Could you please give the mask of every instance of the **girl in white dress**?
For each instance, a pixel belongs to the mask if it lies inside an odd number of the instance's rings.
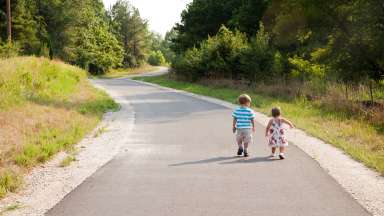
[[[288,145],[288,143],[285,136],[285,131],[284,124],[286,124],[290,126],[290,128],[294,128],[294,125],[288,120],[282,117],[281,116],[281,109],[277,107],[274,107],[271,112],[273,117],[269,122],[266,128],[266,131],[265,136],[268,138],[269,142],[269,146],[271,147],[272,153],[270,157],[276,157],[276,150],[278,147],[280,152],[279,157],[281,159],[285,159],[285,154],[284,156],[285,149]]]

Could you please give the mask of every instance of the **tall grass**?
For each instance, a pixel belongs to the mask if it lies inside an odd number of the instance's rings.
[[[172,88],[188,91],[194,93],[213,97],[235,103],[239,94],[246,92],[253,98],[253,106],[256,110],[269,115],[271,108],[277,106],[281,107],[284,115],[293,120],[296,126],[321,139],[341,149],[354,158],[362,162],[367,166],[372,168],[384,175],[384,133],[380,122],[372,121],[372,119],[361,116],[357,113],[353,113],[352,108],[344,109],[346,104],[343,104],[343,109],[331,107],[331,101],[324,101],[302,97],[290,96],[284,92],[282,86],[269,87],[265,86],[254,86],[250,87],[228,81],[211,81],[203,83],[193,83],[178,81],[171,79],[164,76],[158,77],[142,77],[137,79],[158,84]],[[332,104],[336,107],[345,102],[338,100],[338,105]],[[384,112],[384,110],[379,110],[379,112]]]
[[[59,61],[51,61],[45,58],[25,57],[18,57],[0,60],[0,177],[0,198],[7,192],[12,192],[16,190],[21,181],[17,181],[27,170],[40,163],[47,161],[57,153],[64,150],[68,150],[94,128],[106,111],[118,109],[118,105],[105,93],[92,87],[87,78],[87,73],[82,69],[65,64]]]

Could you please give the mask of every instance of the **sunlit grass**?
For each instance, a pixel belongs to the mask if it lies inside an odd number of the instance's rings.
[[[135,75],[149,72],[153,72],[159,69],[160,67],[148,65],[145,65],[140,67],[134,68],[127,68],[111,69],[110,71],[103,75],[99,76],[101,78],[118,78],[130,75]]]
[[[51,61],[45,58],[25,57],[18,57],[0,61],[0,132],[0,177],[0,198],[8,192],[12,192],[19,186],[18,179],[27,171],[36,165],[47,161],[60,151],[73,149],[75,144],[94,128],[101,119],[104,113],[110,110],[116,110],[120,107],[104,92],[96,89],[87,81],[87,73],[82,69],[65,64],[59,61]]]
[[[227,87],[218,87],[212,84],[211,86],[177,81],[167,78],[167,76],[161,76],[157,77],[141,77],[135,79],[158,84],[168,87],[217,98],[233,103],[236,103],[237,96],[245,92],[251,95],[253,99],[253,106],[256,110],[265,114],[269,115],[271,108],[277,106],[281,107],[284,115],[292,120],[296,126],[317,137],[341,149],[357,160],[361,161],[367,166],[372,168],[384,175],[384,135],[373,125],[366,121],[359,119],[345,113],[323,109],[319,104],[303,99],[294,99],[290,100],[286,98],[273,97],[259,93],[254,90],[250,89],[241,90]]]

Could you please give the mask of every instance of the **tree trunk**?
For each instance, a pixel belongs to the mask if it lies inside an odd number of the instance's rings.
[[[11,15],[11,4],[10,0],[6,0],[6,4],[7,16],[7,31],[8,43],[11,44],[12,38],[12,28],[11,24],[12,26]]]
[[[373,82],[374,81],[370,80],[369,85],[370,97],[371,101],[371,105],[374,105],[373,88]]]

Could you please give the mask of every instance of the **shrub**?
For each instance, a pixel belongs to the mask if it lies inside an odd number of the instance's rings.
[[[241,54],[248,46],[247,38],[246,35],[237,31],[233,32],[224,26],[222,26],[216,36],[210,37],[205,41],[200,44],[200,48],[194,48],[190,49],[180,56],[175,60],[173,66],[177,74],[189,79],[194,80],[205,77],[224,78],[237,78],[240,71],[239,67]]]
[[[165,65],[166,63],[165,57],[164,56],[162,52],[160,51],[152,51],[148,58],[148,63],[154,66],[156,66]]]
[[[288,58],[288,60],[292,68],[291,73],[292,76],[299,79],[300,81],[304,82],[305,80],[309,80],[314,78],[317,79],[324,79],[326,72],[326,66],[321,64],[312,63],[311,61],[295,56],[296,57]]]
[[[247,49],[248,45],[247,39],[246,35],[238,31],[233,32],[228,29],[224,26],[222,26],[217,34],[213,37],[208,38],[201,46],[202,52],[202,63],[206,68],[206,76],[211,77],[218,77],[233,78],[238,76],[239,70],[240,57],[243,50]]]
[[[14,44],[4,43],[0,43],[0,58],[8,58],[17,56],[20,51],[20,49],[18,45],[13,43]]]
[[[281,70],[283,66],[282,61],[282,56],[278,53],[275,54],[270,44],[270,35],[266,32],[262,23],[260,23],[260,27],[258,32],[256,36],[251,39],[250,46],[243,52],[240,60],[242,72],[246,77],[252,81],[264,81],[269,80],[275,76],[275,73],[274,69]]]
[[[177,75],[182,78],[187,80],[196,81],[199,79],[204,76],[205,69],[204,68],[202,64],[202,54],[201,50],[196,48],[192,48],[192,49],[187,50],[183,55],[176,58],[172,65]]]

